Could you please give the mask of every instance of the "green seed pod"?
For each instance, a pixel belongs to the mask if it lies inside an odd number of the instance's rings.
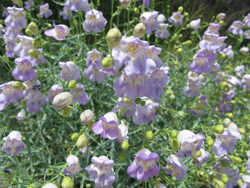
[[[73,107],[68,106],[66,107],[62,110],[62,116],[64,117],[68,117],[71,113],[73,109]]]
[[[34,49],[32,49],[28,51],[28,53],[31,57],[36,59],[38,56],[38,55]]]
[[[152,131],[150,130],[149,129],[146,133],[146,135],[147,139],[152,140],[154,137],[154,135]]]
[[[128,150],[129,149],[129,145],[128,141],[123,141],[121,145],[121,146],[123,149],[124,150]]]
[[[176,51],[176,54],[181,54],[182,52],[182,48],[178,48]]]
[[[92,3],[90,3],[90,9],[93,10],[94,8],[94,4]]]
[[[235,165],[234,164],[233,169],[236,173],[238,171],[238,167]]]
[[[222,27],[225,23],[223,20],[220,20],[219,23]]]
[[[178,61],[175,61],[174,64],[176,67],[178,65]]]
[[[34,39],[32,43],[32,46],[36,48],[40,48],[41,45],[39,41],[40,40]]]
[[[82,149],[86,147],[88,142],[87,138],[85,134],[81,134],[77,140],[76,145],[78,146],[76,147],[80,149],[81,148]]]
[[[178,12],[181,13],[182,13],[184,9],[183,8],[181,5],[178,9]]]
[[[126,154],[125,153],[122,153],[119,155],[119,159],[122,163],[126,158]]]
[[[214,177],[212,180],[212,186],[216,188],[225,188],[225,183],[224,185],[223,181],[219,180],[218,178]]]
[[[141,101],[140,105],[143,106],[147,105],[146,104],[146,101]]]
[[[139,12],[140,12],[138,8],[136,8],[138,7],[134,8],[134,12],[135,14],[139,14]]]
[[[175,95],[171,95],[170,98],[172,100],[176,99],[175,98]]]
[[[234,156],[231,158],[235,163],[240,164],[242,163],[242,159],[239,157]]]
[[[33,35],[38,35],[39,34],[39,30],[37,24],[35,22],[31,22],[28,26],[28,27],[30,31]]]
[[[174,175],[172,178],[172,181],[177,181],[176,177]]]
[[[213,132],[217,134],[221,134],[224,133],[224,129],[225,130],[223,126],[224,125],[217,125],[213,127]]]
[[[240,186],[238,187],[242,187],[244,183],[242,180],[243,179],[239,179],[237,182],[237,184]]]
[[[227,175],[226,174],[222,174],[221,177],[222,182],[226,184],[228,183],[229,179]]]
[[[214,140],[210,137],[209,136],[206,140],[207,143],[209,147],[212,147],[214,144]]]
[[[226,58],[226,55],[224,54],[220,54],[219,56],[218,54],[218,59],[221,60]]]
[[[240,167],[239,169],[241,173],[245,173],[245,171],[246,171],[244,166]]]
[[[74,133],[71,137],[72,142],[73,141],[76,141],[78,139],[79,135],[78,133]]]
[[[112,49],[119,45],[122,37],[122,35],[119,29],[115,28],[111,28],[113,29],[110,29],[108,33],[107,32],[106,41],[109,47],[110,48]]]
[[[239,128],[239,132],[242,134],[246,134],[246,130],[243,128]]]
[[[127,104],[131,104],[132,100],[130,99],[128,99],[124,97],[123,100],[124,103]]]
[[[146,31],[146,28],[144,24],[142,23],[138,23],[135,27],[133,32],[133,36],[136,37],[141,38],[145,35]]]
[[[231,113],[226,113],[226,115],[228,118],[232,118],[233,116],[233,114]]]
[[[74,183],[72,179],[71,178],[66,176],[67,177],[64,177],[62,182],[61,185],[63,188],[73,188],[74,187]]]
[[[12,85],[13,88],[17,90],[24,90],[25,88],[25,87],[21,82],[17,81],[15,81]]]
[[[170,143],[171,148],[175,151],[178,151],[180,149],[181,145],[179,141],[177,141],[179,140],[175,138],[171,138]]]
[[[189,13],[188,12],[184,12],[184,17],[188,17],[189,15]]]
[[[102,61],[102,66],[105,70],[106,69],[110,68],[113,64],[113,59],[110,57],[105,57]]]
[[[190,40],[188,40],[182,43],[184,46],[189,47],[192,43],[192,41]]]
[[[26,28],[25,32],[28,36],[32,36],[32,34],[29,28]]]
[[[172,130],[171,135],[172,138],[177,138],[178,134],[178,131],[176,130]]]
[[[76,88],[76,81],[75,80],[71,80],[68,85],[68,88],[72,90],[72,89]]]

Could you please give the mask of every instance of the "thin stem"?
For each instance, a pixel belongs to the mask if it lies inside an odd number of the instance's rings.
[[[113,10],[114,4],[114,0],[112,0],[111,11],[111,15],[110,26],[110,30],[112,28],[113,16]]]

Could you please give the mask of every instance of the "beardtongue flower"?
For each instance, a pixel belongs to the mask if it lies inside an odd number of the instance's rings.
[[[88,67],[84,70],[83,75],[91,81],[93,82],[98,81],[96,82],[101,83],[105,80],[105,76],[104,72],[100,71],[97,69],[93,67]]]
[[[198,31],[200,27],[200,24],[201,20],[199,19],[195,20],[194,20],[190,22],[190,28],[194,29],[194,31]]]
[[[77,72],[76,67],[74,63],[70,61],[66,61],[68,62],[63,63],[65,62],[59,62],[59,66],[63,69],[62,70],[59,75],[60,79],[64,80],[65,81],[69,81],[73,80],[77,81],[80,77],[80,74]],[[72,74],[73,78],[72,80],[71,76]]]
[[[184,25],[183,24],[183,14],[182,16],[180,12],[173,12],[172,16],[169,18],[168,17],[168,21],[174,25],[175,27],[180,26]]]
[[[250,27],[250,13],[244,18],[245,22],[245,25],[248,27]]]
[[[11,154],[13,156],[17,156],[19,152],[25,149],[26,149],[26,145],[23,143],[22,138],[22,134],[21,136],[20,132],[16,131],[13,131],[9,133],[7,137],[5,137],[2,139],[4,142],[2,147],[1,150],[2,151],[8,154]]]
[[[83,24],[83,28],[85,31],[90,32],[92,31],[96,33],[100,31],[100,30],[104,28],[107,22],[107,21],[103,16],[102,12],[100,11],[95,10],[91,10],[89,11],[85,14],[85,18],[86,18]]]
[[[242,27],[243,23],[244,22],[238,21],[234,21],[232,25],[228,28],[228,31],[233,33],[235,35],[242,35],[243,33],[243,31],[241,27]]]
[[[25,6],[24,8],[27,10],[29,10],[35,6],[35,4],[32,0],[28,0],[24,2]]]
[[[117,115],[113,112],[109,112],[103,116],[100,117],[100,120],[93,124],[92,129],[94,133],[100,135],[101,137],[106,139],[107,138],[111,140],[113,140],[117,138],[118,134],[118,120]]]
[[[20,30],[15,30],[10,27],[7,27],[3,30],[4,32],[5,33],[3,38],[6,38],[10,40],[17,40],[17,37],[18,35],[23,36],[23,33],[20,32]],[[1,26],[0,24],[0,29],[1,29],[0,32],[0,34],[2,29]],[[1,34],[0,35],[1,37]]]
[[[221,27],[219,23],[211,23],[208,28],[205,32],[204,34],[210,34],[208,33],[212,34],[210,33],[220,35],[219,32],[220,27]]]
[[[201,52],[197,52],[197,54],[193,57],[193,61],[190,65],[190,71],[195,72],[200,74],[201,73],[205,73],[209,72],[211,68],[209,63],[209,59],[208,59],[206,54]]]
[[[23,108],[16,116],[16,119],[17,117],[18,121],[22,121],[24,118],[26,114],[25,110]]]
[[[32,42],[35,40],[31,37],[19,35],[17,35],[17,37],[20,41],[21,42],[17,44],[14,49],[15,54],[21,57],[22,58],[23,58],[29,55],[29,53],[28,55],[29,50],[34,49],[35,51],[35,49],[32,44]]]
[[[69,10],[75,11],[80,10],[84,10],[84,5],[82,0],[67,0],[64,5],[64,6],[69,8]]]
[[[128,141],[129,139],[128,135],[127,137],[128,133],[128,127],[126,125],[126,121],[127,120],[123,119],[122,118],[121,123],[118,127],[118,134],[116,139],[114,140],[119,142],[122,143],[124,141]]]
[[[162,65],[163,64],[161,59],[160,59],[158,55],[162,52],[162,49],[158,47],[156,47],[153,45],[151,46],[150,46],[146,49],[146,53],[149,58],[153,60],[154,60],[155,64],[156,64],[156,68],[160,68]]]
[[[250,39],[250,28],[248,31],[247,29],[244,33],[244,35],[246,39]]]
[[[112,185],[115,181],[115,176],[114,172],[112,168],[114,165],[114,161],[105,156],[95,157],[95,156],[91,158],[91,160],[93,163],[85,168],[86,171],[88,172],[91,179],[95,179],[95,186],[102,188],[103,187],[112,186]]]
[[[35,71],[32,66],[30,60],[26,58],[24,59],[20,58],[16,58],[15,61],[15,62],[17,65],[13,71],[12,72],[13,77],[17,80],[25,81],[32,80],[36,78],[36,74]]]
[[[47,95],[48,101],[52,103],[55,96],[58,95],[58,94],[63,92],[63,88],[57,84],[55,84],[55,86],[54,84],[48,92]]]
[[[64,10],[60,12],[60,16],[62,16],[64,20],[68,20],[70,16],[71,19],[72,17],[72,13],[70,9],[66,6],[64,6],[63,9]]]
[[[78,99],[79,97],[79,104],[86,104],[88,102],[89,98],[87,94],[84,89],[84,86],[81,84],[77,83],[78,98],[77,98],[76,88],[73,89],[73,91],[72,89],[70,93],[74,96],[73,102],[76,103],[78,102]]]
[[[158,14],[158,12],[157,11],[153,11],[151,12],[144,12],[140,17],[140,22],[144,24],[146,28],[146,32],[147,34],[151,34],[151,33],[159,28],[159,24],[156,19],[156,18]]]
[[[3,39],[6,44],[5,46],[6,56],[12,58],[14,57],[14,49],[16,42],[17,39],[9,39],[5,37],[3,37]]]
[[[52,14],[52,10],[49,9],[49,4],[47,3],[39,7],[40,13],[39,14],[41,18],[43,17],[47,18],[51,16]]]
[[[142,149],[137,152],[137,153],[134,160],[130,165],[127,170],[128,175],[134,178],[136,178],[140,181],[145,181],[154,176],[158,175],[160,170],[156,162],[157,158],[158,160],[159,158],[158,154],[153,152],[153,153],[147,149]]]
[[[208,152],[203,149],[200,150],[201,154],[199,157],[195,156],[194,157],[194,162],[198,164],[197,165],[196,167],[198,168],[204,163],[208,161],[209,157],[209,152]]]
[[[64,171],[64,175],[67,175],[72,178],[82,170],[81,166],[80,168],[79,159],[74,155],[69,155],[66,160],[67,164],[68,164]]]
[[[19,99],[23,98],[24,97],[23,92],[23,90],[18,90],[13,88],[14,81],[11,81],[0,85],[0,88],[2,91],[0,95],[0,111],[1,111],[6,108],[8,104],[13,103],[17,103]]]
[[[150,1],[152,0],[142,0],[144,6],[145,6],[149,7],[150,5]]]
[[[170,174],[172,177],[176,177],[177,180],[180,181],[184,178],[188,170],[188,167],[183,163],[182,159],[173,154],[171,154],[167,159],[167,166],[162,168],[164,170],[166,174]]]
[[[26,97],[27,101],[26,99],[26,108],[27,112],[31,112],[38,113],[40,110],[41,106],[45,105],[46,104],[48,99],[47,98],[47,97],[42,94],[39,90],[35,89],[34,89],[29,92],[29,93]]]
[[[159,14],[157,17],[157,22],[160,23],[164,23],[166,20],[166,18],[164,14]]]
[[[56,25],[54,21],[53,22],[53,26],[56,28],[47,30],[44,33],[45,35],[50,36],[58,40],[64,40],[69,33],[69,29],[66,25],[60,24],[61,25]]]
[[[42,188],[57,188],[59,187],[55,184],[51,183],[47,183],[46,185],[42,186]]]
[[[250,86],[250,74],[245,74],[247,75],[244,75],[240,84],[242,88],[243,87],[244,89],[248,89]]]
[[[15,30],[19,30],[26,27],[25,13],[24,12],[23,8],[17,8],[14,6],[12,7],[8,7],[7,10],[9,14],[4,21],[7,27],[11,27],[10,28]]]
[[[161,23],[159,24],[159,28],[156,32],[155,35],[157,38],[161,38],[164,39],[169,37],[170,35],[169,30],[168,32],[168,28],[169,24]]]
[[[181,145],[181,147],[178,152],[177,156],[181,158],[185,158],[185,154],[188,157],[194,156],[196,152],[200,150],[204,143],[203,141],[205,138],[205,136],[203,134],[199,133],[195,135],[192,131],[186,130],[182,130],[178,135],[177,139],[178,139]]]
[[[100,72],[102,69],[102,56],[103,54],[98,51],[99,50],[94,49],[93,50],[87,53],[87,59],[86,66],[88,67],[92,67],[99,70]]]

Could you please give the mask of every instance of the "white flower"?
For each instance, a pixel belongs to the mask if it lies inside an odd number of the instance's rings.
[[[82,170],[81,166],[80,168],[79,159],[74,155],[69,155],[66,160],[66,161],[68,164],[69,165],[65,168],[64,175],[67,175],[71,177],[72,178]]]
[[[124,124],[126,124],[126,120],[124,119],[120,121],[122,122],[121,123],[118,127],[118,135],[116,139],[118,141],[121,143],[124,141],[128,141],[129,137],[127,136],[128,132],[128,129],[126,125]]]

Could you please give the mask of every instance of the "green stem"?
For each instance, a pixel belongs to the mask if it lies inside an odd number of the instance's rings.
[[[113,10],[114,4],[114,0],[112,0],[111,11],[111,15],[110,26],[110,30],[112,28],[113,16]]]

